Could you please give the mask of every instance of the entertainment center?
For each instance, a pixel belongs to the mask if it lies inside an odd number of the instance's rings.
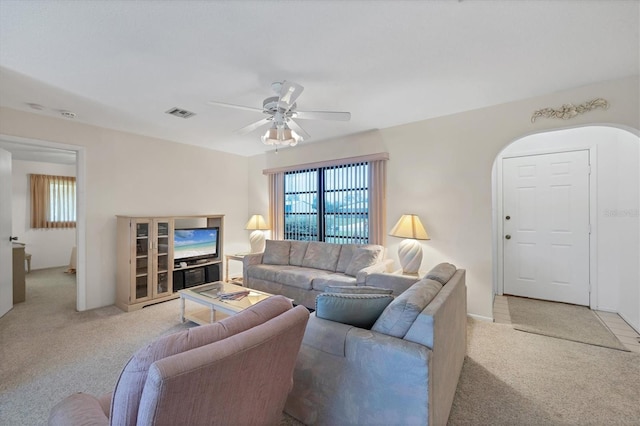
[[[145,217],[117,216],[117,283],[116,306],[128,312],[152,304],[178,298],[178,290],[210,282],[219,281],[222,275],[223,243],[223,215],[197,216]]]

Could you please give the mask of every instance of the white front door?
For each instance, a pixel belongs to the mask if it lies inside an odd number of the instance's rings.
[[[0,148],[0,317],[12,308],[13,304],[13,282],[12,259],[12,244],[10,239],[12,231],[12,194],[11,171],[11,154]]]
[[[577,151],[509,158],[503,159],[503,216],[504,290],[506,294],[589,306],[589,240],[590,236],[589,209],[589,151]]]

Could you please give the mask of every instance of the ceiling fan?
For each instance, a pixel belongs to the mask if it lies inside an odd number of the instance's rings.
[[[218,106],[261,112],[268,116],[235,131],[242,136],[270,123],[270,127],[261,138],[263,143],[270,145],[286,145],[295,146],[298,142],[310,138],[309,134],[293,119],[333,120],[338,121],[349,121],[351,116],[350,112],[324,111],[298,111],[296,101],[305,88],[296,82],[283,81],[272,83],[271,87],[278,95],[264,99],[262,108],[257,108],[214,101],[209,101],[208,104]]]

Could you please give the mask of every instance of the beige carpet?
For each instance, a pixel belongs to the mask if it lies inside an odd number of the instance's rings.
[[[640,417],[640,354],[625,352],[517,331],[507,325],[470,320],[468,324],[468,355],[464,364],[449,421],[451,425],[633,425]],[[82,313],[75,312],[75,285],[73,277],[63,273],[65,268],[31,272],[27,277],[27,302],[18,305],[0,320],[0,426],[33,426],[45,424],[51,407],[70,393],[80,391],[98,395],[111,390],[123,365],[135,350],[160,335],[186,328],[178,320],[179,301],[170,301],[127,314],[112,306]],[[284,414],[280,426],[297,426],[301,423]]]
[[[517,330],[599,346],[625,351],[628,351],[612,332],[604,325],[593,311],[586,307],[562,303],[531,299],[520,297],[508,296],[507,299],[512,326]]]

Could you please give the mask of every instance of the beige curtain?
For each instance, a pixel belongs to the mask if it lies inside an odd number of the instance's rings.
[[[271,238],[275,240],[282,240],[284,236],[284,172],[279,172],[277,173],[272,173],[268,175],[269,179],[269,224],[271,231]]]
[[[31,228],[76,228],[76,177],[30,174],[31,210]]]
[[[385,245],[387,232],[386,230],[386,160],[369,161],[369,243],[374,244]]]

